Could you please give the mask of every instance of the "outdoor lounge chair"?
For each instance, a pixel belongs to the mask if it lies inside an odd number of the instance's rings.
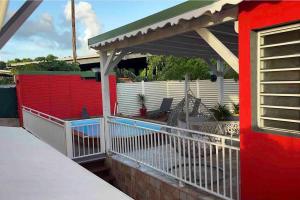
[[[156,110],[147,112],[147,117],[150,118],[157,118],[161,116],[163,114],[165,114],[171,110],[172,102],[173,102],[173,98],[163,98],[161,105],[159,110]]]
[[[81,117],[82,119],[86,119],[90,118],[89,114],[88,113],[87,108],[84,106],[82,109],[81,113]]]

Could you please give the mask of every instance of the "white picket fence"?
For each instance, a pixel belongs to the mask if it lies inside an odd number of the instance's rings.
[[[148,110],[154,110],[159,109],[163,98],[167,98],[170,97],[174,98],[172,106],[175,106],[184,96],[184,81],[163,81],[145,82],[141,82],[127,83],[118,83],[117,86],[118,108],[118,112],[127,115],[138,115],[140,106],[137,100],[137,94],[144,94],[146,97],[146,105]],[[197,98],[201,98],[203,103],[209,107],[213,107],[218,101],[218,90],[217,83],[209,80],[199,80],[190,82],[190,87],[193,93]],[[239,89],[238,82],[231,79],[224,79],[224,103],[232,110],[232,103],[239,103]]]

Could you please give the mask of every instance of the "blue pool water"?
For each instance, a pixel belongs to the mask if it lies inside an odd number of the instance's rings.
[[[100,125],[100,119],[86,119],[84,120],[80,120],[72,121],[71,124],[72,126],[76,126],[74,129],[82,133],[86,136],[93,137],[99,137]],[[146,132],[142,129],[138,129],[133,127],[127,126],[114,126],[114,128],[113,132],[114,136],[124,136],[128,137],[135,136],[144,135],[150,133],[149,131]],[[144,128],[151,129],[155,131],[159,131],[162,127],[158,124],[153,124],[145,122],[122,118],[116,118],[118,119],[113,119],[113,121],[127,125],[132,125],[138,127]]]
[[[85,120],[80,120],[72,121],[71,124],[72,127],[76,127],[73,129],[79,132],[84,134],[84,136],[95,137],[99,137],[100,127],[100,119],[83,119]]]

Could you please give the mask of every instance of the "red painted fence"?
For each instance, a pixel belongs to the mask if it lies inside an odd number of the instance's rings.
[[[103,114],[101,90],[101,82],[98,82],[94,79],[83,79],[80,74],[65,73],[59,74],[24,74],[16,76],[17,84],[18,110],[20,118],[20,122],[22,125],[22,114],[21,109],[23,105],[62,119],[77,118],[81,118],[81,112],[83,107],[86,107],[89,115],[92,116],[100,116]],[[110,85],[110,89],[111,111],[113,112],[116,99],[116,79],[114,75],[109,76]]]

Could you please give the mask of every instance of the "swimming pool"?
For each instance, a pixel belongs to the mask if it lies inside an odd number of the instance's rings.
[[[71,126],[73,130],[82,134],[84,135],[82,136],[93,137],[99,137],[100,135],[100,119],[82,119],[84,120],[79,120],[71,121]]]
[[[126,133],[125,132],[124,128],[125,126],[115,126],[113,131],[113,135],[116,136],[125,136],[129,137],[134,136],[138,136],[146,134],[143,130],[144,129],[140,129],[134,128],[137,127],[151,129],[155,131],[157,131],[161,130],[161,126],[159,124],[155,124],[141,121],[134,120],[126,118],[115,118],[110,121],[115,122],[126,125],[130,125],[135,126],[135,127],[126,126]],[[99,118],[97,119],[92,119],[76,120],[71,122],[71,125],[75,131],[77,131],[83,134],[84,136],[89,137],[98,137],[100,136],[99,131],[100,133],[100,120]]]

